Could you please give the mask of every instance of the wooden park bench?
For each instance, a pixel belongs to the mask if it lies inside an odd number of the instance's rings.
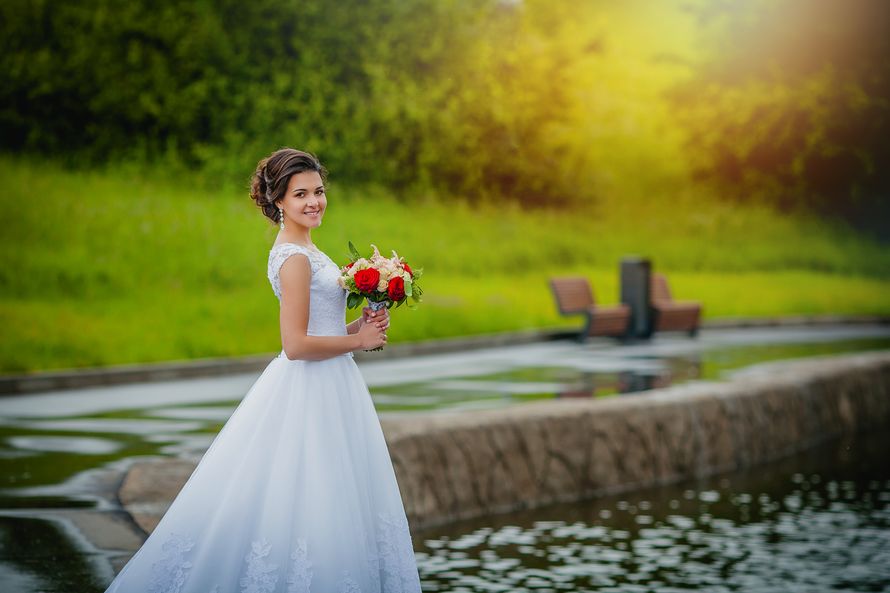
[[[673,300],[666,277],[659,273],[653,273],[650,278],[650,300],[654,315],[654,331],[686,331],[691,336],[695,336],[699,328],[702,305],[698,302],[692,301],[680,302]]]
[[[613,336],[622,337],[626,335],[631,312],[627,305],[601,306],[595,305],[592,289],[587,279],[583,277],[550,278],[550,286],[555,298],[560,315],[584,315],[585,323],[578,337],[582,342],[590,336]]]

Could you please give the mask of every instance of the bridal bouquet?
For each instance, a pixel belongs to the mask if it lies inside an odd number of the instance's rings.
[[[347,299],[347,308],[358,308],[365,298],[372,310],[402,306],[407,303],[408,307],[413,309],[417,306],[408,302],[409,298],[415,303],[421,301],[422,290],[417,282],[422,274],[422,268],[414,270],[393,250],[391,258],[383,257],[375,245],[371,244],[374,253],[368,257],[362,257],[350,240],[348,244],[351,261],[340,269],[341,275],[337,283],[348,292]]]

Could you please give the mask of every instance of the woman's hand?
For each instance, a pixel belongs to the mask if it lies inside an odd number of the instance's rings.
[[[358,335],[360,338],[361,349],[365,350],[370,350],[385,345],[387,337],[384,330],[381,326],[381,322],[372,322],[363,324],[358,331]]]
[[[388,309],[383,308],[374,312],[368,305],[362,309],[362,325],[375,324],[380,327],[385,331],[389,326],[390,319]]]

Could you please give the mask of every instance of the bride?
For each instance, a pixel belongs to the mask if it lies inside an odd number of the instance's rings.
[[[281,226],[269,255],[267,275],[280,306],[281,353],[265,368],[222,428],[153,532],[113,581],[105,593],[419,593],[421,589],[407,519],[384,437],[366,385],[351,352],[385,345],[389,317],[386,308],[376,313],[366,306],[361,317],[345,325],[346,292],[337,283],[340,267],[312,243],[311,230],[320,225],[327,206],[324,168],[313,154],[285,147],[258,162],[249,193],[266,216]]]

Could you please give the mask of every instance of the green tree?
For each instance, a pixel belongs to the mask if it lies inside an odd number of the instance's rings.
[[[886,236],[890,231],[890,97],[890,76],[886,67],[890,52],[890,5],[882,0],[760,0],[747,3],[698,3],[691,5],[706,35],[703,54],[711,57],[699,64],[695,78],[675,89],[671,96],[679,118],[687,130],[697,176],[715,184],[727,196],[740,200],[765,199],[788,209],[804,209],[830,216],[839,216]]]

